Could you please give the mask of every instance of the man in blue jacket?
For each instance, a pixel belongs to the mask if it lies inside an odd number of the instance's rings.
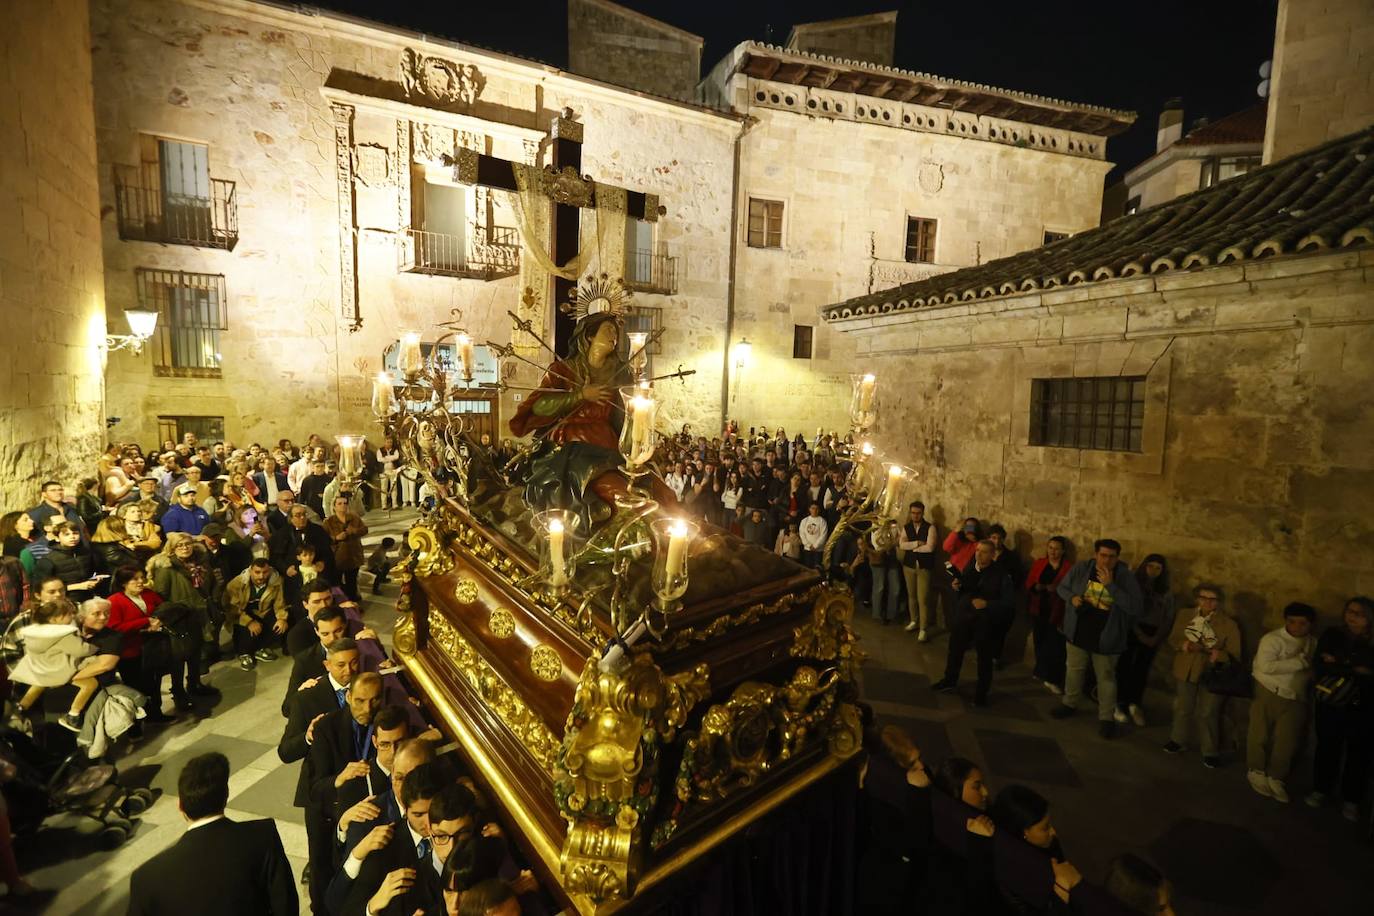
[[[1143,603],[1137,580],[1126,563],[1120,561],[1121,544],[1111,539],[1099,539],[1094,544],[1094,557],[1075,564],[1056,591],[1066,603],[1063,628],[1066,640],[1067,668],[1063,704],[1051,713],[1057,719],[1073,715],[1082,691],[1087,665],[1091,661],[1097,676],[1099,732],[1103,738],[1115,738],[1116,683],[1115,674],[1118,657],[1126,649],[1128,633],[1142,614]]]
[[[196,488],[192,483],[179,485],[175,492],[176,503],[162,515],[162,525],[165,532],[183,532],[195,536],[200,535],[206,525],[210,523],[209,515],[204,509],[195,504]]]

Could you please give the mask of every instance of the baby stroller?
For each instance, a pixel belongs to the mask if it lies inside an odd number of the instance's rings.
[[[33,835],[47,817],[61,813],[69,813],[92,819],[101,825],[98,836],[102,844],[111,849],[123,843],[133,831],[135,818],[152,804],[155,796],[150,789],[124,787],[117,783],[117,767],[107,764],[89,764],[80,748],[64,756],[46,751],[23,732],[7,727],[0,727],[0,767],[15,774],[4,785],[14,836]]]

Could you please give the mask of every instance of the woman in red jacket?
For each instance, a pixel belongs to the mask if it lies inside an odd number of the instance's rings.
[[[1047,542],[1047,555],[1034,561],[1025,582],[1025,591],[1028,596],[1027,610],[1031,617],[1035,654],[1034,677],[1042,681],[1053,694],[1061,695],[1063,691],[1066,653],[1064,636],[1060,629],[1064,614],[1064,600],[1057,595],[1057,588],[1071,567],[1066,557],[1068,541],[1060,536],[1053,536]]]
[[[161,712],[160,682],[162,673],[149,670],[143,664],[142,652],[145,632],[157,633],[161,628],[161,621],[152,616],[163,599],[147,585],[143,570],[133,566],[124,566],[116,570],[109,599],[111,607],[107,627],[124,635],[117,671],[123,682],[149,697],[146,720],[150,722],[164,722],[173,719]]]

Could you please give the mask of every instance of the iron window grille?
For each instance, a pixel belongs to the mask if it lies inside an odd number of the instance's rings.
[[[144,158],[138,166],[115,166],[114,175],[117,227],[121,239],[147,241],[233,250],[238,240],[238,224],[235,182],[210,177],[208,162],[208,147],[204,144],[144,136]]]
[[[1141,452],[1145,401],[1145,378],[1141,376],[1077,378],[1035,379],[1032,385],[1030,428],[1030,445],[1130,452]]]
[[[905,251],[905,261],[917,263],[933,263],[935,259],[935,249],[937,220],[907,216]]]
[[[222,363],[221,342],[222,332],[227,330],[227,295],[224,275],[171,271],[139,268],[135,271],[138,300],[143,307],[158,312],[159,318],[150,346],[153,357],[155,374],[163,376],[199,377],[220,377]]]
[[[750,198],[748,205],[748,238],[747,243],[750,247],[763,248],[782,248],[783,202]]]
[[[213,416],[160,416],[156,419],[158,423],[158,442],[172,441],[181,443],[186,432],[193,433],[200,442],[222,441],[224,437],[224,418]]]

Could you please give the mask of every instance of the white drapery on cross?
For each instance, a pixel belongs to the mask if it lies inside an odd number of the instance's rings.
[[[579,213],[579,250],[561,265],[554,263],[549,250],[551,212],[546,171],[536,166],[512,163],[517,189],[510,197],[516,225],[522,241],[523,254],[520,260],[520,318],[530,322],[533,336],[517,330],[511,340],[517,351],[529,357],[541,348],[535,336],[546,339],[551,317],[551,304],[545,301],[552,276],[576,282],[586,269],[595,264],[595,270],[617,279],[622,279],[624,270],[627,191],[611,186],[596,186],[595,207],[581,209]],[[595,245],[588,244],[588,239],[595,239]]]

